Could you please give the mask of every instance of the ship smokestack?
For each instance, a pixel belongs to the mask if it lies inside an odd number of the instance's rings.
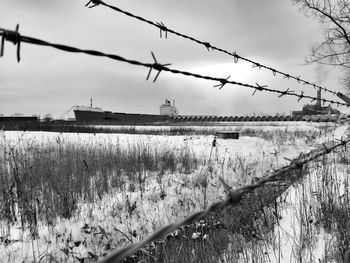
[[[90,108],[92,108],[93,104],[92,98],[90,98]]]
[[[319,88],[317,92],[317,100],[316,104],[317,108],[319,108],[320,110],[321,106],[321,89]]]

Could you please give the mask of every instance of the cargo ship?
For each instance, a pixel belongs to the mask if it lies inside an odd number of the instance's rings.
[[[293,111],[291,115],[282,115],[244,116],[215,116],[211,115],[207,116],[199,115],[180,115],[175,105],[175,100],[172,104],[168,99],[160,105],[160,114],[141,114],[117,112],[105,111],[100,108],[92,106],[92,100],[89,106],[74,106],[73,109],[75,116],[75,120],[80,123],[86,123],[108,125],[150,125],[186,123],[189,123],[193,125],[202,123],[225,122],[251,122],[296,121],[306,121],[323,122],[336,121],[340,116],[340,112],[330,107],[321,107],[321,92],[317,91],[317,102],[313,105],[304,105],[302,111]]]
[[[162,123],[171,122],[172,118],[178,116],[178,111],[175,105],[175,100],[172,105],[169,100],[165,100],[165,103],[162,103],[160,107],[160,115],[152,114],[147,114],[129,113],[117,112],[105,111],[100,108],[96,107],[92,107],[92,102],[90,103],[90,107],[84,106],[74,106],[73,109],[76,121],[80,122],[84,122],[102,124],[135,124]]]

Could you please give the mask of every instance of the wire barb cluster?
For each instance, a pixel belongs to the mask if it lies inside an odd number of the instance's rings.
[[[244,195],[251,193],[255,190],[264,186],[270,183],[287,180],[286,174],[290,174],[295,171],[299,171],[308,163],[320,157],[335,151],[338,147],[345,146],[350,142],[350,137],[346,138],[337,139],[338,145],[334,142],[324,143],[321,148],[306,153],[302,153],[296,158],[289,160],[290,164],[276,171],[271,175],[263,178],[253,184],[242,187],[234,191],[232,189],[222,178],[219,179],[228,193],[225,200],[221,202],[217,202],[211,205],[206,209],[191,215],[182,221],[176,224],[170,224],[160,229],[150,236],[140,242],[129,245],[112,254],[102,261],[102,263],[120,262],[125,258],[133,254],[146,245],[152,242],[159,240],[183,226],[193,223],[202,219],[211,213],[222,209],[228,206],[234,206],[238,204]]]
[[[92,8],[98,6],[100,4],[102,4],[102,1],[98,0],[90,0],[85,6],[89,8]],[[90,5],[91,4],[93,5]]]
[[[17,23],[15,31],[7,30],[0,28],[0,32],[2,32],[1,44],[0,49],[0,57],[3,57],[4,54],[5,40],[12,42],[15,45],[17,45],[17,61],[20,62],[20,55],[21,41],[21,37],[19,33],[19,26]]]
[[[303,99],[317,100],[317,98],[315,97],[302,94],[297,94],[288,89],[284,91],[269,88],[265,85],[260,85],[256,83],[255,85],[229,80],[229,77],[225,79],[219,77],[215,77],[203,75],[186,71],[169,68],[170,64],[161,64],[157,62],[155,55],[151,52],[154,62],[152,63],[146,63],[135,60],[128,59],[121,56],[120,55],[104,53],[100,51],[92,50],[85,50],[70,46],[48,42],[43,40],[19,34],[17,25],[16,31],[7,30],[0,28],[0,36],[5,40],[12,42],[17,45],[17,60],[20,61],[20,43],[22,42],[42,46],[49,46],[66,52],[75,53],[81,53],[93,56],[106,57],[110,59],[127,63],[134,65],[150,68],[146,80],[149,79],[152,69],[156,70],[158,72],[153,81],[154,83],[158,78],[160,73],[163,71],[169,72],[173,74],[178,74],[186,76],[218,82],[219,84],[214,86],[216,87],[223,88],[223,86],[228,84],[241,86],[244,87],[254,89],[253,96],[256,91],[264,91],[279,94],[279,97],[286,96],[293,96],[298,98],[298,100]],[[343,106],[350,107],[347,103],[343,103],[338,101],[323,99],[324,103],[334,104],[338,106],[342,105]],[[94,4],[101,0],[95,0]]]
[[[337,92],[326,88],[306,80],[298,76],[291,75],[271,67],[263,64],[244,57],[236,53],[236,51],[232,52],[219,47],[214,46],[208,42],[202,41],[191,36],[186,35],[178,32],[165,26],[162,22],[158,23],[123,10],[115,6],[110,5],[100,0],[90,0],[86,6],[93,2],[94,6],[90,6],[90,8],[98,5],[102,5],[109,8],[113,10],[124,14],[128,16],[156,27],[160,28],[160,35],[162,38],[162,32],[165,32],[166,39],[168,32],[183,38],[204,46],[208,51],[213,50],[233,56],[235,64],[240,60],[250,63],[255,68],[263,69],[268,70],[272,72],[275,77],[278,74],[282,76],[287,79],[293,79],[300,84],[306,85],[314,88],[315,89],[320,89],[325,92],[327,92],[335,96],[336,96]]]
[[[229,76],[225,79],[220,79],[220,84],[214,85],[214,87],[219,87],[219,89],[221,89],[228,83],[228,79],[232,76]]]
[[[164,22],[160,22],[155,24],[159,25],[158,26],[160,30],[160,38],[162,38],[162,32],[166,33],[165,34],[165,36],[166,40],[168,35],[167,34],[168,30],[167,27],[162,23]]]
[[[154,69],[158,71],[158,72],[153,81],[153,82],[157,82],[156,81],[161,72],[164,68],[164,67],[172,65],[170,63],[164,64],[162,64],[158,63],[156,58],[153,52],[151,52],[152,58],[153,56],[154,64],[149,69],[149,70],[146,80],[148,80],[150,76],[152,69]]]

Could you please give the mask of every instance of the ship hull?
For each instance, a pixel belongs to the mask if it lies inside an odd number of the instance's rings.
[[[74,110],[76,121],[83,122],[103,123],[120,124],[130,124],[149,123],[168,122],[171,118],[170,116],[166,116],[147,114],[136,114],[128,113],[114,112],[110,112],[106,111],[98,112],[79,110]]]
[[[103,111],[99,112],[82,110],[74,110],[76,121],[79,122],[95,124],[127,124],[135,125],[150,124],[183,123],[224,122],[260,122],[283,121],[301,121],[324,122],[333,122],[338,120],[339,115],[306,115],[284,116],[194,116],[196,115],[188,116],[178,116],[174,117],[163,115],[142,114],[138,114],[115,112]]]

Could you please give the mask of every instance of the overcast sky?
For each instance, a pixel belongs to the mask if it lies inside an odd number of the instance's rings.
[[[21,62],[17,64],[15,45],[6,41],[4,58],[0,58],[0,114],[9,115],[20,112],[26,115],[51,113],[57,118],[74,105],[88,105],[92,97],[94,105],[110,111],[159,114],[159,105],[166,99],[175,100],[180,113],[184,115],[196,114],[201,115],[242,115],[256,113],[289,113],[293,110],[299,110],[308,100],[302,100],[299,104],[296,97],[277,98],[276,94],[258,93],[251,97],[252,90],[238,86],[227,85],[222,89],[214,88],[215,82],[199,80],[189,77],[162,72],[156,82],[145,81],[149,69],[107,59],[80,54],[67,53],[52,48],[22,44],[21,53]],[[159,29],[101,6],[90,9],[83,7],[88,1],[73,0],[0,0],[0,27],[12,29],[19,23],[21,34],[42,39],[51,42],[65,44],[85,49],[94,49],[119,55],[144,62],[153,62],[150,51],[154,51],[159,63],[172,63],[171,68],[179,69],[212,76],[225,78],[230,74],[232,80],[253,84],[267,85],[271,88],[284,90],[288,88],[296,91],[305,90],[306,94],[315,96],[316,92],[312,88],[300,85],[295,81],[273,76],[271,72],[253,68],[250,64],[240,61],[234,65],[232,57],[215,51],[208,52],[204,47],[170,34],[167,39],[159,37]],[[305,57],[310,53],[310,49],[322,39],[322,28],[315,19],[305,17],[289,0],[175,0],[105,0],[105,2],[157,22],[162,21],[167,27],[228,50],[235,51],[240,55],[319,84],[333,90],[343,91],[338,79],[341,73],[339,69],[304,65]]]

